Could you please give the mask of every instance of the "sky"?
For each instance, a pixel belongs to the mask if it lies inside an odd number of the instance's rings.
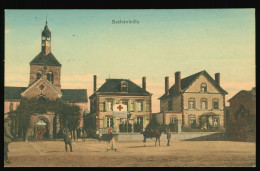
[[[214,78],[215,73],[220,73],[220,83],[223,89],[227,91],[226,100],[228,100],[241,90],[249,90],[255,86],[255,9],[150,9],[148,10],[5,10],[5,86],[27,87],[29,83],[29,63],[41,50],[41,33],[47,20],[52,36],[52,52],[58,61],[62,64],[61,73],[61,87],[65,89],[87,89],[89,97],[93,92],[93,75],[97,75],[97,89],[109,78],[119,78],[129,79],[142,87],[142,77],[146,76],[146,90],[153,94],[152,99],[153,103],[152,113],[160,112],[160,103],[158,98],[164,94],[164,77],[169,76],[170,88],[174,83],[174,72],[180,71],[183,78],[198,72],[205,70]],[[136,23],[124,24],[120,21],[131,21]]]

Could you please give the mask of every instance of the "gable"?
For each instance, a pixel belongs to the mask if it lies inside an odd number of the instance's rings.
[[[22,97],[29,98],[34,98],[40,95],[42,95],[49,99],[50,100],[54,100],[61,97],[62,96],[61,92],[60,92],[48,81],[42,77],[41,78],[28,87],[21,95]]]
[[[207,92],[212,93],[221,93],[212,82],[212,81],[209,80],[208,77],[207,77],[203,74],[201,74],[198,78],[193,81],[185,91],[186,92],[200,92],[201,90],[201,84],[204,83],[206,84],[207,88]]]

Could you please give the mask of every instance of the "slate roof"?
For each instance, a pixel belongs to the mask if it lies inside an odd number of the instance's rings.
[[[88,102],[87,94],[87,90],[85,89],[62,89],[61,91],[63,95],[62,95],[61,99],[62,101],[78,103],[83,102]],[[5,87],[4,90],[4,99],[7,100],[17,100],[21,99],[21,93],[27,89],[27,87]]]
[[[21,93],[27,89],[27,87],[10,87],[8,86],[4,88],[4,99],[7,100],[17,100],[21,99]]]
[[[43,31],[42,32],[42,36],[50,38],[49,37],[51,36],[51,32],[48,27],[47,25],[47,21],[46,20],[46,24]]]
[[[256,87],[253,87],[250,91],[244,90],[242,90],[240,91],[227,101],[230,102],[235,98],[239,96],[240,94],[244,93],[251,97],[257,98],[256,97]]]
[[[139,86],[131,81],[127,79],[107,79],[105,83],[96,91],[96,93],[101,94],[106,94],[123,93],[129,95],[152,95],[152,94],[144,90]],[[127,93],[123,92],[121,92],[121,82],[124,81],[128,83],[128,91]],[[92,97],[95,93],[91,95]]]
[[[30,65],[44,65],[57,66],[61,66],[61,65],[55,57],[50,51],[50,53],[46,55],[42,52],[40,52],[30,63]]]
[[[61,100],[64,101],[79,103],[82,102],[88,102],[87,94],[87,90],[85,89],[62,89],[61,91],[63,95],[62,94]]]
[[[221,88],[209,74],[204,70],[189,76],[182,79],[181,80],[181,92],[184,92],[198,77],[202,74],[204,74],[213,85],[223,94],[228,94],[225,90]],[[177,87],[175,84],[169,89],[169,95],[168,97],[174,96],[176,93],[175,94]],[[165,95],[165,94],[158,99],[160,99],[168,96]]]

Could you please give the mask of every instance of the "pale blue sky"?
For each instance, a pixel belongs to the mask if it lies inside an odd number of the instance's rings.
[[[48,25],[52,33],[52,52],[62,65],[62,88],[88,88],[89,97],[92,93],[93,74],[97,74],[99,87],[107,77],[131,79],[141,85],[141,76],[147,76],[147,89],[154,94],[154,112],[158,111],[159,103],[157,99],[164,91],[164,76],[170,76],[170,87],[174,82],[174,74],[177,70],[181,72],[183,78],[205,69],[214,79],[214,73],[221,72],[221,83],[224,89],[233,95],[241,89],[251,89],[255,81],[255,9],[189,9],[183,10],[179,9],[173,10],[166,10],[5,10],[5,85],[18,86],[27,86],[29,82],[29,62],[41,51],[41,31],[44,27],[47,13],[48,19]],[[140,24],[112,24],[112,20],[138,20]]]

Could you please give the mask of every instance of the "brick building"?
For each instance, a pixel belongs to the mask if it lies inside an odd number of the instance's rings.
[[[225,95],[228,93],[220,87],[220,74],[218,73],[215,74],[215,81],[206,71],[202,71],[187,77],[181,79],[181,73],[176,71],[175,76],[175,84],[169,89],[169,77],[165,77],[165,93],[159,98],[160,102],[160,111],[159,115],[163,115],[163,123],[167,125],[171,124],[173,128],[177,128],[178,123],[181,122],[182,128],[185,129],[195,128],[199,129],[220,128],[224,128],[225,112]]]
[[[42,32],[41,37],[42,37],[41,44],[41,52],[30,62],[29,87],[5,87],[4,104],[4,112],[6,117],[14,111],[16,110],[20,103],[21,98],[27,98],[29,99],[34,98],[43,101],[47,99],[52,100],[60,99],[64,102],[71,104],[79,105],[81,112],[81,116],[80,123],[79,127],[83,127],[83,114],[87,109],[88,98],[87,97],[87,89],[61,89],[61,85],[60,81],[61,77],[61,65],[52,53],[51,50],[51,33],[49,29],[46,20],[46,24]],[[47,111],[46,113],[34,114],[30,119],[30,127],[27,132],[27,136],[31,138],[35,138],[39,139],[44,138],[52,138],[59,130],[59,120],[54,113]],[[48,132],[48,137],[43,137],[45,132]],[[14,132],[18,135],[17,127]]]
[[[116,132],[126,132],[139,131],[147,126],[150,120],[151,116],[152,94],[146,91],[146,79],[147,78],[143,77],[142,82],[142,87],[139,86],[127,79],[106,79],[106,82],[96,91],[96,76],[94,76],[94,93],[90,97],[90,113],[85,120],[90,123],[86,124],[90,129],[88,130],[101,131],[107,134],[107,130],[110,126]],[[129,119],[129,123],[127,125],[127,118]],[[122,109],[122,112],[118,111]],[[124,127],[128,126],[128,129]]]
[[[255,141],[256,139],[256,88],[252,88],[250,91],[244,90],[239,91],[239,92],[230,99],[227,101],[230,102],[230,111],[229,128],[228,133],[229,131],[230,138],[231,140],[246,141]]]

